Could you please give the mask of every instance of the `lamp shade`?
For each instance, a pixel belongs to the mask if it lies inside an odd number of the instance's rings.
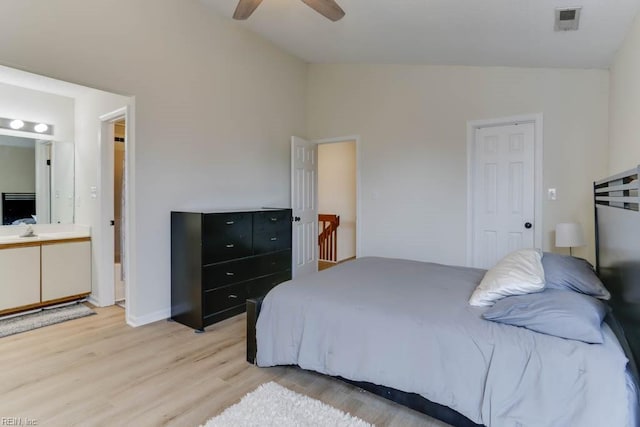
[[[576,223],[560,223],[556,225],[555,231],[556,235],[555,246],[558,247],[575,247],[584,246],[585,244],[582,228],[580,224]]]

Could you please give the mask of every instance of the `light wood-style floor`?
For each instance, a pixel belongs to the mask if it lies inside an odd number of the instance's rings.
[[[98,314],[0,339],[0,417],[17,417],[26,420],[35,420],[38,426],[127,426],[198,426],[219,413],[264,382],[275,381],[290,389],[317,399],[379,426],[415,426],[442,427],[446,424],[336,380],[291,367],[259,368],[245,362],[245,315],[241,315],[207,328],[207,333],[198,334],[178,323],[163,321],[136,328],[127,327],[121,307],[95,308]]]

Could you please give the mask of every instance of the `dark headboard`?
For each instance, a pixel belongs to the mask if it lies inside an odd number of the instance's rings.
[[[31,219],[36,213],[36,197],[35,193],[2,193],[2,225],[11,225],[15,220],[24,219]]]
[[[640,170],[640,166],[622,173],[594,182],[595,227],[596,235],[596,264],[598,273],[612,295],[610,302],[615,318],[610,324],[628,353],[632,369],[638,379],[638,367],[640,363],[640,201],[638,179]]]

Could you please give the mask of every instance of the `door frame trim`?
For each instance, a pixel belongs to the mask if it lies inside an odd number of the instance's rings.
[[[361,138],[359,134],[339,137],[318,139],[312,140],[318,144],[324,144],[348,142],[355,141],[356,159],[356,163],[355,167],[356,171],[356,258],[362,257],[362,245],[361,240],[362,236],[361,225],[362,220],[361,209],[362,202],[361,199],[361,157],[360,142]],[[318,247],[318,243],[317,241],[318,237],[316,234],[315,238],[316,242],[315,243]]]
[[[124,196],[126,200],[123,231],[126,235],[123,260],[126,281],[125,292],[125,318],[128,325],[135,326],[141,323],[135,321],[135,297],[136,275],[135,236],[131,231],[135,229],[135,208],[133,204],[135,199],[134,171],[135,165],[134,153],[135,143],[135,123],[133,97],[131,103],[109,113],[99,116],[101,131],[99,137],[99,154],[98,169],[99,211],[98,232],[100,237],[93,247],[100,253],[95,257],[98,270],[98,306],[104,306],[113,305],[115,300],[114,289],[115,285],[114,256],[114,239],[112,233],[112,227],[109,223],[113,216],[114,207],[113,192],[113,175],[114,171],[113,146],[113,123],[121,119],[125,119],[125,140],[127,145],[125,149],[125,171],[127,183]],[[109,185],[112,191],[104,191]]]
[[[542,249],[543,223],[542,209],[543,195],[543,113],[529,114],[490,119],[467,121],[467,231],[466,260],[467,266],[473,266],[473,238],[474,234],[473,219],[474,210],[473,205],[474,183],[473,177],[474,175],[475,143],[476,131],[481,128],[529,123],[534,123],[534,247]]]

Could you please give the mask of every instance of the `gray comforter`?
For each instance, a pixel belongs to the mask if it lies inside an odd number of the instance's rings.
[[[605,343],[592,345],[533,332],[525,329],[483,320],[480,315],[486,309],[467,305],[468,298],[483,276],[484,270],[386,258],[362,258],[322,272],[281,284],[266,295],[257,324],[258,366],[293,365],[333,376],[385,385],[403,391],[417,393],[430,400],[452,408],[474,421],[489,426],[625,426],[629,424],[625,368],[627,361],[617,341],[607,326],[603,324]]]

